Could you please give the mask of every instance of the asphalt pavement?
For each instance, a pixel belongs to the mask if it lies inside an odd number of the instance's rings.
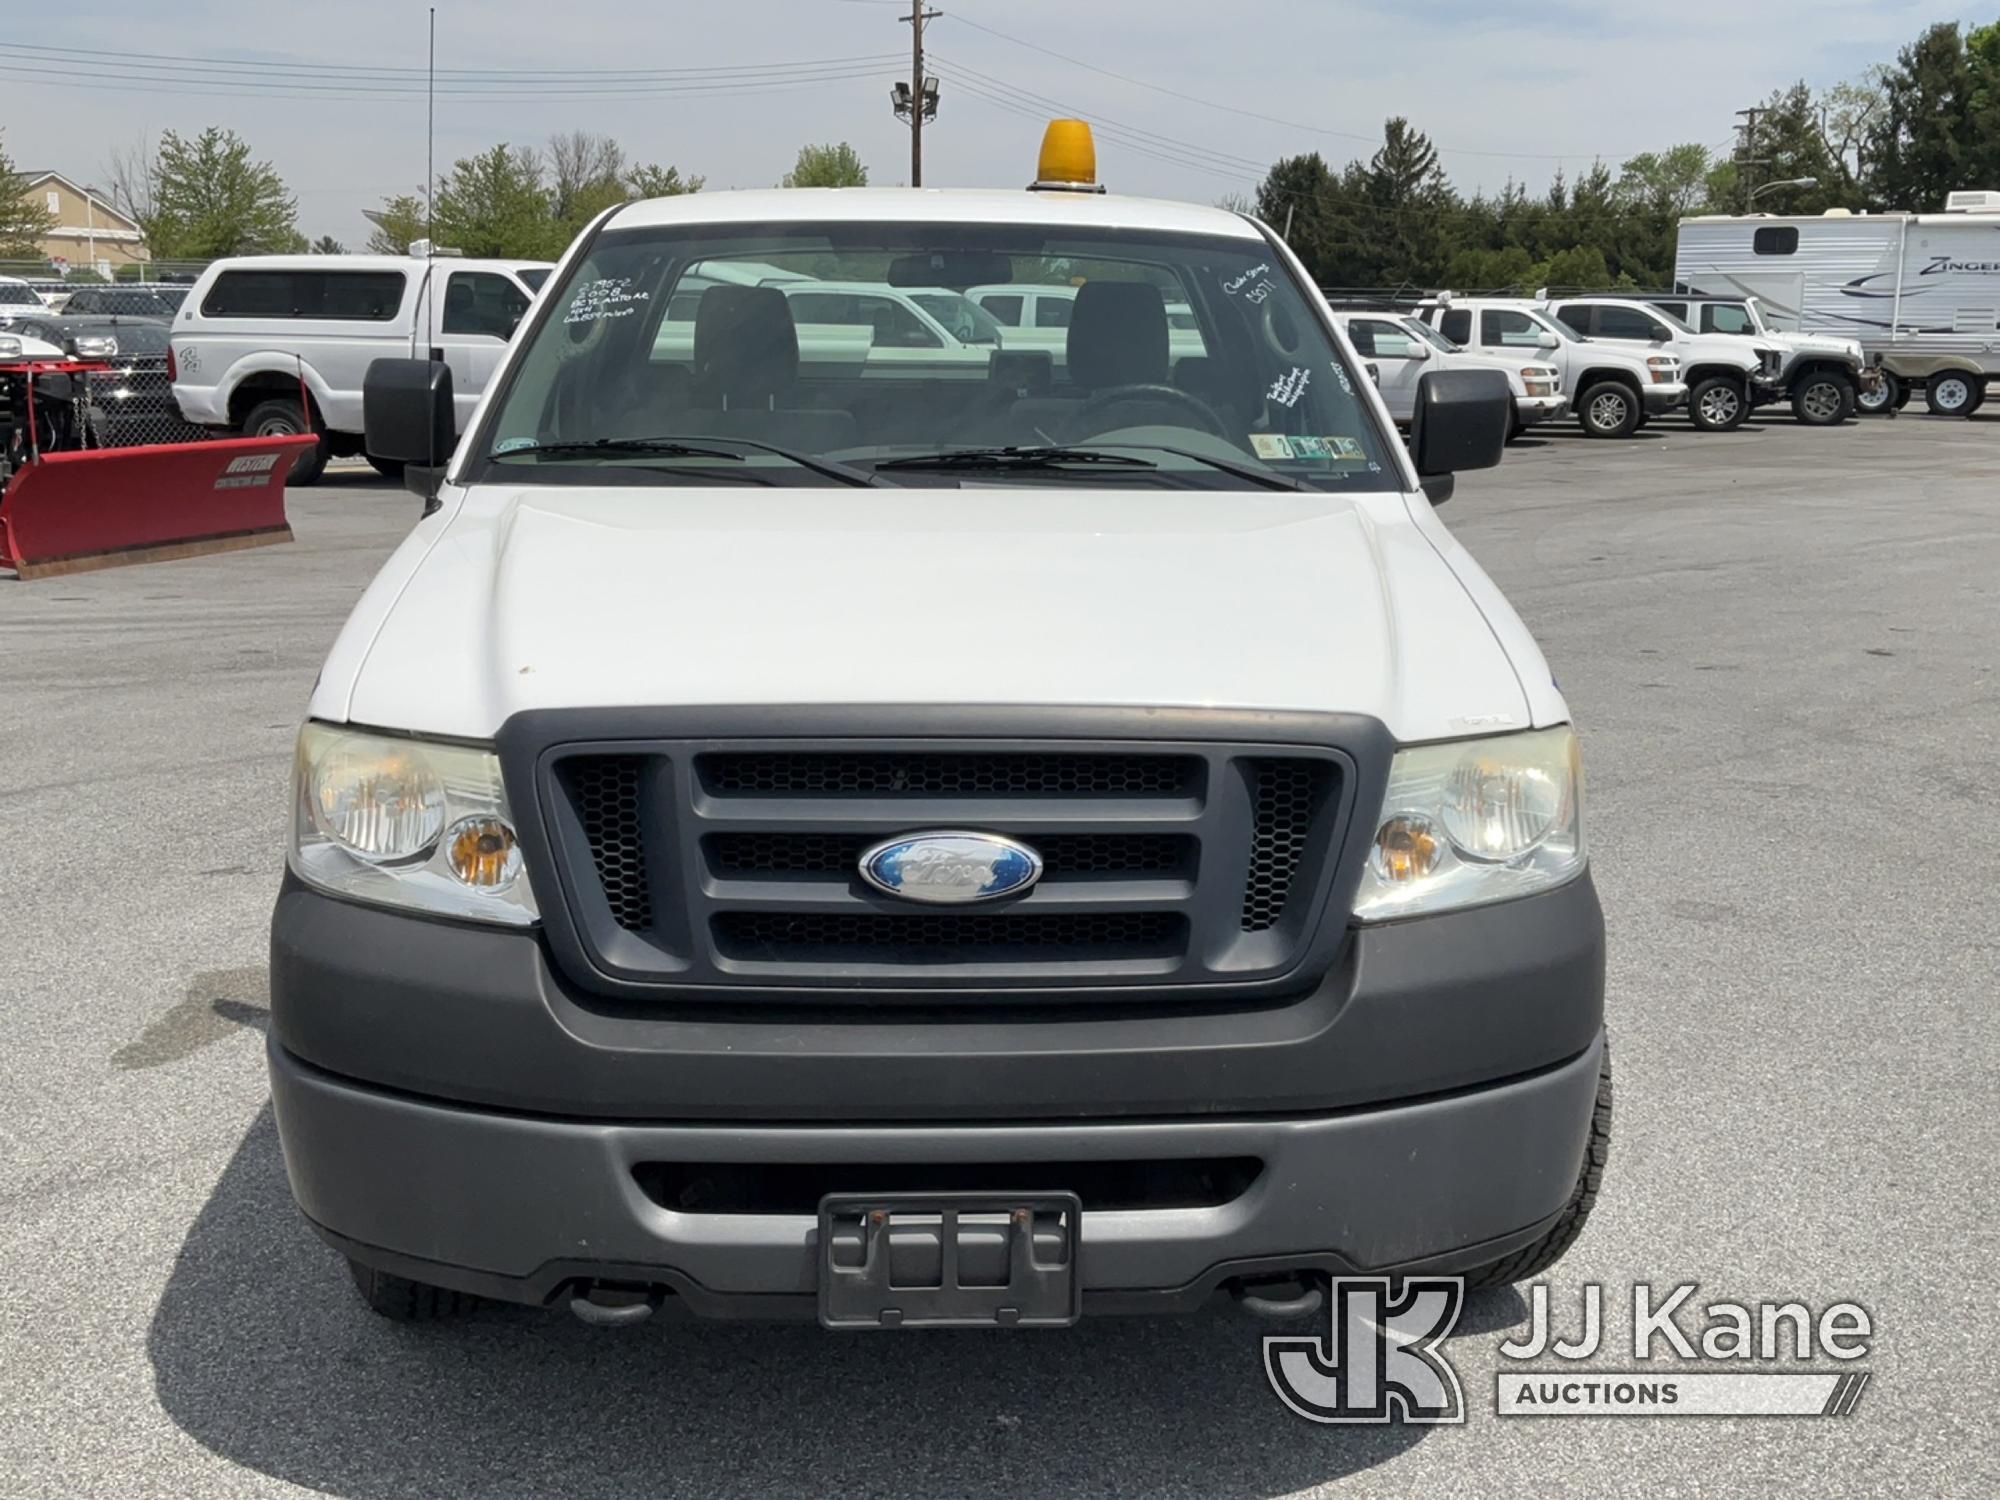
[[[1701,1282],[1700,1299],[1860,1301],[1874,1317],[1870,1388],[1851,1418],[1810,1420],[1499,1419],[1492,1409],[1500,1340],[1527,1317],[1518,1292],[1477,1296],[1449,1347],[1470,1399],[1465,1427],[1319,1428],[1284,1411],[1262,1376],[1258,1325],[1223,1312],[1180,1321],[1097,1321],[1066,1333],[833,1337],[810,1327],[671,1325],[598,1332],[562,1314],[491,1308],[455,1325],[398,1328],[372,1317],[291,1205],[265,1090],[265,923],[279,876],[291,741],[321,657],[352,601],[417,513],[414,498],[351,469],[292,499],[296,545],[0,587],[0,1496],[599,1496],[832,1492],[848,1495],[1733,1494],[2000,1494],[2000,1424],[1995,1414],[2000,922],[1994,807],[2000,637],[2000,411],[1971,421],[1904,417],[1811,432],[1780,416],[1723,438],[1660,422],[1626,444],[1531,434],[1495,473],[1464,478],[1445,515],[1541,638],[1585,735],[1594,864],[1607,913],[1619,1111],[1603,1199],[1585,1236],[1551,1278],[1566,1322],[1586,1281],[1607,1287],[1607,1369],[1618,1369],[1631,1285]]]

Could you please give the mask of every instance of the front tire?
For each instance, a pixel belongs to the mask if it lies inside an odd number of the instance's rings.
[[[468,1294],[415,1281],[372,1268],[350,1258],[347,1262],[355,1286],[372,1311],[394,1322],[429,1322],[457,1316],[476,1307],[478,1299]]]
[[[1933,377],[1927,382],[1925,394],[1927,406],[1932,414],[1943,416],[1970,416],[1983,401],[1983,381],[1975,382],[1974,377],[1958,372],[1947,372]]]
[[[1540,1277],[1559,1261],[1580,1236],[1598,1197],[1608,1156],[1613,1110],[1613,1085],[1609,1036],[1605,1038],[1588,1140],[1573,1192],[1553,1224],[1541,1237],[1509,1255],[1464,1273],[1467,1292],[1494,1288]]]
[[[1843,376],[1833,371],[1809,373],[1798,384],[1792,396],[1792,409],[1797,420],[1802,424],[1810,426],[1838,425],[1845,420],[1854,399],[1852,383]]]
[[[1585,433],[1594,438],[1628,438],[1637,430],[1642,414],[1640,399],[1632,389],[1614,380],[1605,380],[1584,391],[1578,407],[1578,421]]]
[[[1741,380],[1730,376],[1711,376],[1699,381],[1689,393],[1689,413],[1694,425],[1702,431],[1719,433],[1733,431],[1745,421],[1751,409],[1747,391]]]
[[[314,432],[299,401],[281,398],[260,402],[245,415],[241,431],[244,436],[259,437],[301,435]],[[325,469],[328,459],[327,443],[322,435],[314,447],[300,455],[287,479],[289,485],[303,487],[316,483]]]
[[[400,481],[404,475],[406,466],[403,461],[381,458],[370,454],[365,456],[368,463],[380,476],[393,481]]]

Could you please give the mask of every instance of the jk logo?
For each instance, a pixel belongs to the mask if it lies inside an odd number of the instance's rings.
[[[1464,1301],[1462,1278],[1403,1277],[1399,1294],[1392,1296],[1387,1278],[1338,1278],[1331,1283],[1330,1330],[1326,1337],[1268,1336],[1263,1340],[1266,1373],[1279,1398],[1298,1415],[1321,1424],[1385,1423],[1398,1418],[1412,1424],[1463,1424],[1466,1415],[1459,1378],[1439,1347],[1454,1327]]]

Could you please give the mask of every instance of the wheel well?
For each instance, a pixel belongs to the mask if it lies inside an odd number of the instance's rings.
[[[320,415],[309,391],[303,388],[298,377],[276,372],[259,372],[248,376],[231,392],[228,409],[231,426],[241,427],[251,409],[265,401],[275,399],[303,400],[309,417],[315,427],[321,424]]]
[[[1595,384],[1610,381],[1626,386],[1635,394],[1642,394],[1640,383],[1634,374],[1629,371],[1614,369],[1592,369],[1586,371],[1579,381],[1577,387],[1578,396]]]
[[[1793,375],[1794,382],[1808,376],[1825,374],[1841,377],[1852,383],[1858,379],[1857,374],[1846,364],[1838,361],[1822,359],[1813,359],[1802,363]]]
[[[1715,377],[1722,377],[1730,379],[1747,388],[1751,372],[1725,365],[1704,365],[1695,367],[1684,372],[1684,379],[1690,387],[1703,380]]]

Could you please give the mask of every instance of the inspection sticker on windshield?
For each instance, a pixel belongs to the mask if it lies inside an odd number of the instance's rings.
[[[1331,457],[1331,451],[1326,440],[1316,436],[1295,436],[1290,439],[1293,455],[1301,459],[1327,459]]]
[[[575,292],[564,320],[568,324],[607,320],[631,315],[639,310],[639,305],[650,300],[650,292],[634,288],[634,277],[600,279],[586,283]]]
[[[1280,434],[1256,433],[1249,435],[1251,446],[1257,457],[1268,460],[1286,460],[1295,457],[1293,442],[1288,436]]]
[[[1327,437],[1325,441],[1330,450],[1330,456],[1337,460],[1361,461],[1366,456],[1360,443],[1355,437],[1337,435]]]
[[[1303,396],[1310,381],[1310,371],[1301,367],[1294,367],[1288,374],[1273,382],[1267,393],[1269,399],[1289,409],[1297,404]]]

